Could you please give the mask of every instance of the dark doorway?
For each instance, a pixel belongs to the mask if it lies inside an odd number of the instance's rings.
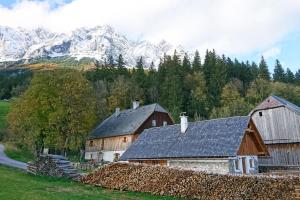
[[[246,157],[242,157],[242,162],[243,172],[245,175],[246,171]]]

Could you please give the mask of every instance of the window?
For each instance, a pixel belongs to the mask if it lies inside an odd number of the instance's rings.
[[[89,146],[92,147],[93,145],[93,140],[90,140],[89,142]]]
[[[167,121],[163,121],[163,126],[167,126]]]
[[[119,153],[115,153],[114,156],[114,157],[113,161],[116,162],[119,160],[120,156],[120,154]]]
[[[236,171],[240,171],[240,164],[239,159],[235,159],[237,160],[234,160],[235,168]]]
[[[259,112],[259,116],[261,117],[262,116],[262,112]]]
[[[156,127],[156,120],[152,120],[152,127]]]
[[[90,155],[90,159],[93,159],[93,154],[91,153]]]
[[[127,137],[123,137],[123,142],[127,142]]]
[[[249,159],[250,168],[254,168],[255,166],[254,159],[252,158]]]

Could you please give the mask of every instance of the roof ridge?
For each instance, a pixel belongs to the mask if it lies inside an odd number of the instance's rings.
[[[250,121],[250,116],[246,115],[247,116],[235,116],[227,117],[219,118],[209,119],[197,121],[191,122],[187,122],[193,124],[194,124],[198,123],[211,121],[222,120],[234,118],[249,118]],[[176,123],[178,124],[173,124],[164,126],[156,127],[152,127],[145,130],[156,129],[157,129],[169,127],[176,126],[180,126],[180,123]]]
[[[274,95],[270,95],[282,104],[292,110],[300,113],[300,107],[297,105],[289,101],[288,100],[281,97]]]

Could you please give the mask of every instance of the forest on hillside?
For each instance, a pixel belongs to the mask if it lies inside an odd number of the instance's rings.
[[[97,110],[100,118],[105,113],[113,113],[116,106],[122,109],[129,108],[132,100],[137,98],[144,104],[149,104],[157,101],[169,111],[178,123],[180,112],[186,112],[191,120],[197,120],[238,115],[247,115],[258,103],[271,94],[279,95],[298,105],[300,104],[300,69],[294,74],[288,68],[285,72],[278,59],[275,64],[275,69],[272,76],[263,57],[259,64],[246,62],[241,62],[236,59],[232,60],[231,58],[217,55],[214,51],[207,51],[205,56],[202,62],[197,50],[193,58],[189,58],[186,54],[181,61],[175,50],[173,56],[165,55],[161,61],[156,71],[153,65],[147,71],[143,67],[143,60],[142,56],[137,62],[137,65],[131,70],[126,69],[121,54],[116,61],[111,60],[108,64],[102,66],[98,66],[95,71],[86,72],[87,79],[91,81],[95,89],[98,99],[107,106]]]
[[[201,59],[197,50],[193,58],[188,58],[187,53],[181,61],[175,50],[173,55],[165,55],[162,59],[157,69],[153,64],[148,70],[144,68],[143,58],[138,59],[136,65],[132,68],[126,68],[122,55],[114,60],[111,56],[107,63],[102,64],[96,63],[96,69],[85,72],[81,72],[90,82],[93,86],[96,98],[96,111],[98,122],[114,111],[117,106],[123,109],[130,108],[132,100],[138,99],[144,104],[148,104],[156,102],[165,107],[178,122],[180,112],[186,112],[191,121],[205,119],[238,115],[245,115],[267,96],[273,94],[283,97],[298,105],[300,104],[300,68],[295,74],[289,69],[285,70],[277,59],[272,75],[263,57],[259,63],[242,62],[236,59],[232,59],[223,55],[217,55],[213,49],[212,51],[207,51],[205,57]],[[34,72],[28,71],[19,71],[10,74],[6,72],[0,72],[0,99],[7,99],[18,96],[27,89]]]
[[[91,130],[109,115],[115,111],[116,107],[123,109],[131,108],[133,100],[139,99],[142,104],[158,103],[170,112],[174,120],[178,123],[180,113],[185,112],[189,117],[189,121],[195,121],[199,120],[240,115],[247,115],[254,107],[268,96],[272,94],[282,97],[300,106],[300,69],[294,74],[289,70],[284,70],[279,61],[275,62],[275,69],[272,76],[263,57],[258,65],[256,63],[242,62],[218,55],[213,51],[207,51],[202,62],[197,50],[194,57],[190,59],[186,54],[181,61],[175,50],[173,56],[165,55],[156,69],[153,65],[148,69],[144,68],[143,58],[138,59],[136,66],[132,68],[126,68],[121,54],[115,61],[111,58],[109,62],[102,65],[98,64],[95,70],[83,71],[67,68],[61,68],[48,70],[28,71],[16,71],[0,75],[0,90],[1,98],[12,99],[11,110],[7,117],[7,128],[0,134],[5,138],[21,144],[25,144],[38,154],[46,145],[57,152],[77,152],[85,147],[85,140]]]

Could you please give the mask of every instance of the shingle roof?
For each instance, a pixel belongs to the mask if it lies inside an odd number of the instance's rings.
[[[280,97],[273,95],[272,95],[267,98],[255,108],[250,112],[250,115],[256,111],[258,110],[262,110],[272,108],[281,107],[279,106],[284,106],[293,111],[299,114],[300,114],[300,107]]]
[[[121,111],[119,115],[117,117],[114,112],[111,116],[106,119],[97,127],[91,132],[90,138],[97,138],[110,137],[124,135],[133,134],[145,121],[151,114],[155,112],[159,112],[168,113],[165,109],[158,104],[153,104],[149,105],[141,106],[135,109],[129,109]]]
[[[143,159],[172,158],[185,158],[208,157],[224,157],[235,156],[239,148],[250,118],[249,116],[244,116],[242,117],[234,117],[202,121],[189,123],[187,131],[185,133],[181,133],[179,124],[162,127],[153,128],[145,130],[133,144],[124,153],[120,160]]]
[[[298,113],[300,114],[300,107],[284,99],[274,95],[271,96],[280,102],[285,106],[292,110],[293,110]]]

